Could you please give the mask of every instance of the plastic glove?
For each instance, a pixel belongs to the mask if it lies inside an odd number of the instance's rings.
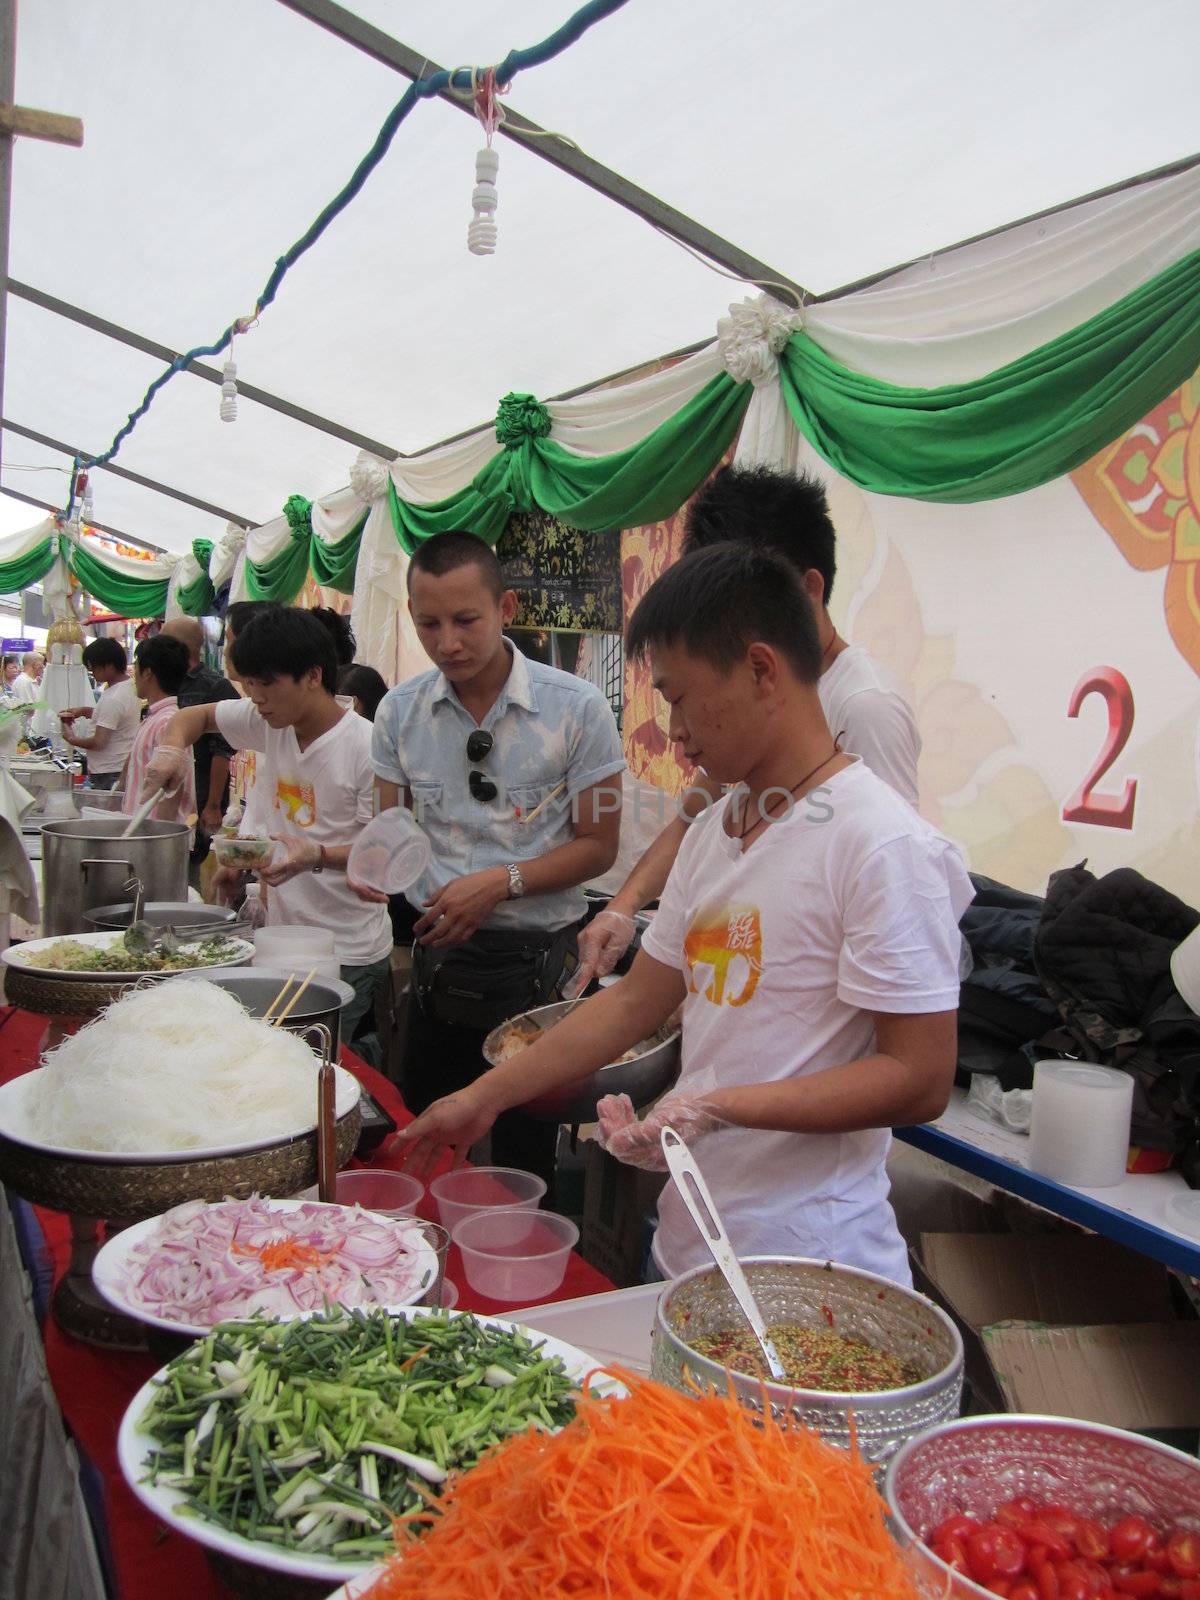
[[[573,984],[579,994],[594,979],[611,974],[633,939],[636,929],[634,919],[606,908],[582,929],[578,937],[578,964]]]
[[[138,795],[139,802],[144,802],[161,789],[169,796],[177,792],[185,779],[188,767],[193,759],[191,749],[160,743],[155,750],[147,766]]]
[[[648,1170],[666,1170],[667,1164],[660,1145],[661,1130],[669,1124],[689,1146],[704,1135],[733,1125],[719,1113],[715,1101],[702,1095],[672,1095],[659,1102],[643,1120],[638,1120],[628,1095],[608,1095],[598,1102],[599,1141],[603,1149],[624,1163]]]
[[[286,837],[272,834],[272,838],[283,845],[287,853],[281,858],[277,855],[266,865],[256,870],[256,875],[262,883],[274,886],[284,883],[305,872],[310,872],[320,864],[321,850],[317,843],[307,838]]]

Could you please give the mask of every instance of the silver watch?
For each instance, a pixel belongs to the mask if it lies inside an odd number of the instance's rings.
[[[509,883],[509,898],[519,898],[525,894],[525,883],[519,866],[514,863],[506,864],[505,869],[508,875]]]

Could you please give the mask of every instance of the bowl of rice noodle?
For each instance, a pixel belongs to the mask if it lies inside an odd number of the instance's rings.
[[[234,996],[204,980],[181,979],[131,990],[45,1055],[42,1066],[0,1087],[0,1181],[34,1203],[87,1216],[139,1220],[187,1200],[292,1194],[316,1180],[317,1054],[302,1037],[254,1019]],[[350,1159],[360,1131],[359,1087],[352,1075],[337,1067],[337,1151],[339,1165]]]
[[[539,1120],[576,1124],[595,1121],[597,1101],[610,1094],[627,1094],[636,1110],[658,1097],[677,1079],[680,1063],[680,1029],[668,1024],[597,1071],[527,1102],[519,1109]],[[553,1028],[575,1001],[566,1001],[537,1008],[497,1026],[485,1039],[482,1053],[490,1065],[497,1065],[514,1057]]]

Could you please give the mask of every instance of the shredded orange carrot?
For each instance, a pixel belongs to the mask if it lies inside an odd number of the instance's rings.
[[[471,1469],[451,1479],[440,1498],[396,1526],[400,1548],[362,1600],[456,1600],[479,1594],[495,1600],[767,1600],[915,1600],[917,1592],[884,1525],[884,1509],[867,1466],[856,1453],[840,1451],[797,1424],[756,1416],[731,1398],[708,1394],[697,1400],[616,1369],[630,1398],[583,1397],[575,1421],[555,1436],[531,1431],[507,1440]]]
[[[320,1252],[314,1246],[295,1239],[279,1238],[258,1247],[244,1245],[235,1240],[232,1245],[232,1253],[244,1256],[258,1256],[268,1271],[318,1267],[333,1259],[333,1255]]]

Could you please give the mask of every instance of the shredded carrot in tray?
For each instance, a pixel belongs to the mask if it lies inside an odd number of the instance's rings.
[[[397,1524],[398,1551],[363,1600],[456,1600],[485,1595],[491,1600],[664,1600],[916,1600],[916,1593],[884,1524],[884,1508],[861,1457],[835,1449],[801,1426],[757,1417],[732,1399],[711,1394],[696,1399],[614,1369],[631,1392],[627,1400],[585,1396],[574,1421],[555,1436],[531,1432],[509,1439],[447,1484],[439,1499]]]

